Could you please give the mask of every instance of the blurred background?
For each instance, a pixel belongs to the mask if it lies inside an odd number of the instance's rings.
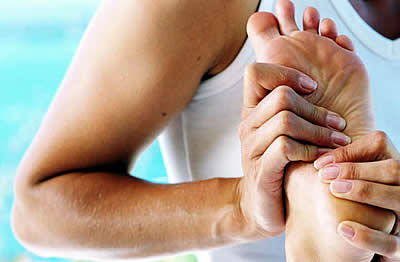
[[[27,0],[9,1],[1,0],[0,6],[0,105],[0,262],[59,261],[71,261],[59,259],[46,259],[35,256],[21,246],[14,237],[10,225],[10,215],[13,199],[13,184],[15,176],[16,167],[37,131],[51,101],[57,90],[70,63],[84,31],[101,0]],[[143,155],[132,174],[148,180],[160,182],[168,182],[157,141]],[[196,262],[195,257],[190,255],[162,260],[162,262]],[[149,177],[148,174],[157,174],[159,177]]]

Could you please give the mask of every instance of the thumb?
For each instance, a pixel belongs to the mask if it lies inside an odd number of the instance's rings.
[[[389,138],[384,132],[380,131],[375,131],[344,147],[338,148],[330,152],[325,154],[320,157],[314,162],[314,167],[319,170],[329,164],[335,163],[346,162],[366,162],[389,159],[392,158],[398,158],[398,153]]]
[[[247,66],[244,75],[243,102],[243,106],[249,108],[254,108],[269,92],[278,87],[284,85],[289,86],[298,93],[303,94],[308,94],[314,91],[317,87],[317,83],[308,76],[297,70],[280,65],[263,63],[252,63]]]

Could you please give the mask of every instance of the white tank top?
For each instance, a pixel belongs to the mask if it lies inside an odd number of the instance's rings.
[[[240,143],[238,135],[238,129],[242,99],[242,91],[243,73],[247,64],[255,61],[255,56],[248,39],[234,61],[222,72],[208,80],[201,82],[197,92],[188,106],[163,132],[159,138],[160,146],[170,183],[177,183],[202,180],[218,177],[239,177],[243,176],[241,164]],[[359,16],[347,0],[294,0],[296,7],[296,15],[297,21],[302,21],[301,17],[304,9],[308,6],[313,6],[319,9],[322,17],[329,17],[338,23],[339,33],[347,35],[354,41],[358,54],[366,65],[370,75],[375,108],[377,115],[378,128],[387,132],[399,149],[400,146],[400,39],[394,41],[384,38],[368,26]],[[281,262],[285,261],[284,246],[284,234],[278,237],[247,244],[221,248],[198,254],[199,262],[213,261],[246,262],[246,261]],[[262,0],[258,11],[272,11],[276,1],[270,0]]]

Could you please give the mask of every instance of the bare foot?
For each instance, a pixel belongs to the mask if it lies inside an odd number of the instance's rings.
[[[320,24],[318,11],[312,7],[305,10],[303,22],[304,31],[299,31],[294,19],[294,6],[289,0],[280,0],[276,5],[277,17],[269,13],[257,13],[250,18],[248,25],[249,37],[255,50],[258,62],[275,63],[294,68],[305,73],[318,82],[318,89],[312,94],[306,97],[309,101],[339,114],[347,120],[347,126],[345,132],[354,140],[374,130],[374,116],[372,111],[369,86],[367,73],[361,61],[353,52],[354,48],[350,39],[345,36],[338,36],[335,23],[329,19],[325,19]],[[300,163],[290,164],[286,174],[285,184],[287,211],[286,240],[286,251],[288,261],[371,261],[374,254],[370,252],[352,247],[344,241],[342,237],[337,234],[337,225],[344,220],[352,220],[369,226],[375,229],[390,232],[393,226],[395,218],[390,211],[338,199],[330,194],[328,186],[320,181],[312,164]]]
[[[329,19],[323,20],[319,26],[319,15],[317,10],[313,8],[306,8],[304,15],[304,25],[305,31],[299,31],[294,19],[294,6],[290,1],[284,0],[277,3],[277,18],[272,14],[263,12],[254,14],[250,19],[248,25],[248,34],[257,55],[257,62],[276,63],[297,69],[312,77],[319,85],[317,91],[306,97],[310,102],[338,113],[349,122],[345,132],[354,139],[367,133],[375,128],[374,117],[371,107],[368,78],[366,70],[359,58],[355,55],[351,41],[345,36],[338,36],[335,23]],[[317,34],[320,29],[321,35]]]

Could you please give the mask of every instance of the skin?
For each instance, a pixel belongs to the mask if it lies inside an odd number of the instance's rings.
[[[305,92],[303,84],[300,90],[296,83],[272,82],[270,77],[276,75],[276,81],[283,78],[293,79],[292,75],[300,73],[295,70],[276,65],[255,63],[248,66],[245,74],[244,99],[242,114],[242,119],[239,129],[239,134],[242,146],[242,162],[245,175],[239,182],[238,188],[240,196],[240,212],[247,222],[254,227],[261,239],[267,236],[274,236],[283,232],[285,227],[285,219],[282,198],[282,183],[286,166],[289,162],[298,161],[310,161],[328,150],[326,147],[336,147],[350,143],[349,138],[336,130],[343,130],[346,122],[336,114],[325,109],[314,105],[306,101],[301,95],[297,94],[294,90]],[[301,73],[298,83],[302,83],[303,76]],[[309,144],[300,143],[296,140],[309,142]],[[332,139],[338,135],[340,139]],[[293,89],[286,85],[297,87]],[[278,86],[272,90],[271,86]],[[268,91],[268,96],[263,95]]]
[[[400,154],[391,142],[388,136],[384,132],[378,131],[370,134],[362,138],[349,146],[343,147],[323,156],[313,163],[318,170],[322,182],[327,183],[331,183],[330,188],[330,192],[336,197],[383,208],[390,210],[399,217],[400,209],[400,185],[399,181],[400,175]],[[371,251],[381,255],[375,257],[373,261],[386,262],[396,262],[400,261],[400,240],[398,236],[400,229],[400,224],[397,218],[395,226],[389,234],[369,227],[354,221],[342,221],[338,227],[338,233],[353,246],[362,249]],[[352,185],[350,191],[346,192],[339,192],[335,190],[335,183],[341,183],[346,182]],[[337,168],[338,172],[336,177],[332,177],[332,172],[330,172],[330,177],[326,177],[326,169]]]
[[[240,208],[252,205],[255,198],[259,205],[273,201],[272,186],[261,187],[249,181],[260,175],[250,170],[243,179],[219,179],[175,185],[158,185],[145,182],[128,175],[129,160],[149,137],[157,131],[164,112],[178,112],[182,97],[177,98],[176,93],[190,96],[194,90],[184,91],[193,80],[193,88],[202,74],[195,75],[187,65],[190,61],[199,67],[198,54],[187,51],[188,60],[167,56],[160,60],[154,50],[167,54],[178,52],[167,48],[184,48],[179,43],[187,48],[194,48],[191,44],[179,39],[171,46],[150,46],[158,43],[168,36],[159,31],[156,39],[132,38],[133,45],[126,44],[127,33],[108,29],[102,22],[108,18],[106,10],[112,5],[120,20],[143,4],[134,5],[130,11],[126,5],[104,2],[89,28],[71,68],[45,119],[39,132],[20,165],[16,190],[17,194],[13,212],[13,227],[17,236],[26,247],[43,256],[66,256],[80,258],[111,259],[125,259],[151,257],[199,249],[203,249],[275,236],[283,231],[284,216],[272,217],[261,208],[249,215]],[[280,149],[280,144],[289,144],[279,138],[283,133],[293,133],[302,125],[306,125],[305,132],[295,137],[323,147],[335,147],[337,142],[331,139],[334,131],[326,127],[333,125],[327,119],[327,115],[333,113],[311,104],[292,91],[291,96],[296,95],[297,103],[285,107],[286,112],[293,111],[305,120],[283,129],[275,124],[283,121],[273,116],[281,108],[273,107],[268,110],[272,123],[262,130],[260,137],[269,138],[270,142],[277,146],[275,152],[269,152],[263,161],[257,161],[270,170],[263,177],[273,174],[283,176],[284,167],[290,161],[312,161],[322,154],[316,146],[308,146],[306,151],[300,144],[288,152]],[[310,93],[309,78],[301,72],[271,64],[269,67],[249,66],[246,75],[246,97],[252,97],[252,84],[271,90],[282,85],[289,85],[299,93]],[[125,66],[131,70],[132,64],[126,60],[126,53],[135,45],[142,55],[143,50],[148,51],[146,58],[154,68],[143,75],[139,68],[135,74],[116,77],[112,68],[118,67],[123,73]],[[172,65],[184,71],[187,82],[177,87],[174,75],[164,73]],[[88,48],[99,34],[103,38],[106,33],[112,34],[112,43],[105,42],[92,51]],[[250,138],[252,133],[243,132],[244,145],[256,145]],[[289,93],[284,88],[277,88],[274,101]],[[106,52],[110,48],[114,49],[118,43],[123,44],[120,55]],[[169,18],[164,8],[152,12],[160,11],[161,20]],[[147,106],[147,95],[154,104],[160,104],[160,108]],[[99,53],[105,54],[93,64],[91,57]],[[147,23],[133,23],[139,26],[133,32],[143,30]],[[200,52],[210,47],[196,46],[196,52]],[[102,95],[110,86],[115,88],[106,96]],[[244,159],[244,164],[248,166],[254,159]],[[259,141],[265,149],[270,146],[263,141]],[[79,72],[86,72],[84,82]],[[163,82],[167,86],[159,87],[158,82]],[[76,133],[70,131],[75,129],[85,131]],[[180,88],[171,93],[168,89]],[[282,202],[277,208],[282,210]],[[194,36],[199,34],[192,29]],[[140,98],[134,95],[139,92]],[[149,82],[149,78],[157,81]]]
[[[221,72],[235,57],[246,37],[244,29],[248,18],[256,8],[258,1],[232,1],[229,6],[220,1],[204,2],[199,0],[194,2],[170,1],[154,4],[141,1],[103,1],[84,38],[69,70],[46,116],[38,133],[19,166],[16,184],[16,200],[14,204],[12,220],[14,232],[20,241],[29,249],[43,256],[64,256],[84,258],[115,259],[127,259],[154,256],[244,242],[277,234],[258,220],[245,215],[240,206],[245,186],[239,186],[241,179],[219,179],[176,185],[155,185],[129,176],[129,171],[140,153],[177,114],[183,110],[197,89],[200,79]],[[270,90],[287,83],[277,76],[278,80],[264,86]],[[305,114],[304,118],[326,127],[325,119],[312,119]],[[297,160],[314,159],[318,154],[302,156],[300,149]],[[295,74],[290,81],[297,82],[300,74]],[[339,44],[346,45],[346,41],[343,37]],[[254,75],[248,74],[247,79],[254,79]],[[277,165],[282,169],[284,160]],[[299,92],[300,86],[292,85]],[[160,224],[166,225],[160,230]],[[149,108],[148,101],[153,103]]]
[[[175,12],[177,5],[155,6],[138,2],[104,2],[100,7],[85,36],[61,87],[36,137],[19,167],[16,188],[16,199],[13,210],[13,229],[19,240],[30,250],[43,256],[66,256],[74,258],[125,259],[151,257],[244,242],[275,236],[283,231],[284,216],[271,216],[260,208],[249,215],[240,207],[254,205],[254,198],[259,205],[276,199],[273,187],[251,183],[259,174],[250,169],[242,179],[219,179],[175,185],[156,185],[128,176],[128,170],[137,154],[190,100],[205,70],[213,66],[215,55],[210,54],[206,39],[217,33],[206,31],[199,19],[209,20],[203,12],[196,15],[192,3],[187,7],[192,13],[181,6],[182,18]],[[338,142],[332,140],[333,129],[326,116],[334,114],[311,104],[292,91],[290,96],[297,98],[297,103],[286,106],[285,111],[299,114],[298,124],[281,128],[275,124],[283,121],[273,115],[280,110],[279,103],[267,110],[272,120],[259,136],[269,138],[269,142],[259,141],[265,149],[271,144],[278,145],[260,163],[271,171],[261,175],[261,180],[271,174],[282,177],[286,163],[297,160],[312,161],[322,154],[317,146],[307,146],[307,150],[299,144],[295,144],[294,150],[281,150],[281,145],[294,145],[279,137],[306,125],[305,132],[295,137],[323,147],[336,147]],[[277,100],[288,93],[289,88],[273,88],[288,84],[299,93],[310,93],[309,78],[301,72],[271,64],[269,67],[249,66],[246,72],[246,98],[255,96],[251,93],[253,84],[272,91],[270,98]],[[244,132],[241,137],[245,140],[244,145],[257,145],[249,138],[254,133]],[[171,41],[171,34],[167,31],[171,29],[176,38],[173,45],[160,45],[157,43]],[[188,30],[179,31],[182,24],[198,25],[189,30],[192,35],[187,36]],[[143,58],[149,68],[141,68],[134,62]],[[148,36],[137,37],[132,33],[154,32]],[[167,19],[166,28],[152,27]],[[255,159],[244,159],[244,165],[249,166]],[[108,25],[110,20],[117,21],[121,26]],[[221,27],[216,26],[215,30],[225,30],[225,24],[221,22]],[[225,6],[214,6],[212,14]],[[131,22],[133,10],[138,21]],[[225,39],[212,39],[217,43],[223,43]],[[111,7],[116,17],[109,17]],[[152,17],[141,11],[144,7]],[[178,85],[175,80],[184,75]],[[244,26],[249,17],[243,17]],[[169,55],[179,53],[186,57]],[[199,41],[186,41],[198,37]],[[249,14],[255,11],[249,7]],[[108,42],[99,39],[113,39]],[[155,106],[148,107],[148,101]],[[282,202],[277,209],[282,210]]]
[[[248,30],[259,62],[276,63],[300,70],[310,76],[320,84],[318,90],[305,98],[310,102],[339,113],[346,119],[348,124],[345,131],[355,142],[375,128],[370,102],[368,79],[367,74],[360,60],[351,52],[340,47],[347,41],[343,36],[338,36],[333,22],[329,20],[322,21],[320,30],[326,37],[321,37],[317,35],[319,20],[316,9],[307,9],[304,17],[314,17],[312,25],[305,21],[305,31],[299,32],[293,18],[294,7],[290,1],[279,1],[277,5],[277,21],[273,15],[266,13],[255,14],[250,18]],[[287,260],[292,261],[370,261],[375,252],[350,246],[335,232],[339,223],[344,220],[350,220],[357,221],[377,230],[389,233],[394,225],[394,215],[388,211],[337,199],[330,194],[328,186],[321,184],[312,165],[303,163],[290,165],[287,170],[285,181],[287,216],[286,239]],[[309,223],[310,217],[319,223]],[[324,63],[328,57],[332,60],[329,64]],[[347,49],[351,50],[353,46],[349,45]]]
[[[105,0],[101,4],[82,40],[79,48],[60,88],[38,132],[18,168],[12,217],[13,229],[17,238],[30,250],[43,256],[67,256],[73,258],[100,259],[129,259],[163,255],[248,241],[249,230],[236,214],[237,205],[236,192],[238,179],[218,179],[178,185],[158,185],[145,182],[129,175],[130,171],[139,155],[145,148],[178,113],[184,110],[199,86],[201,78],[209,71],[211,75],[220,71],[230,63],[246,38],[245,29],[248,18],[256,9],[259,1],[234,1],[228,6],[222,1],[160,1],[155,4],[150,1]]]

